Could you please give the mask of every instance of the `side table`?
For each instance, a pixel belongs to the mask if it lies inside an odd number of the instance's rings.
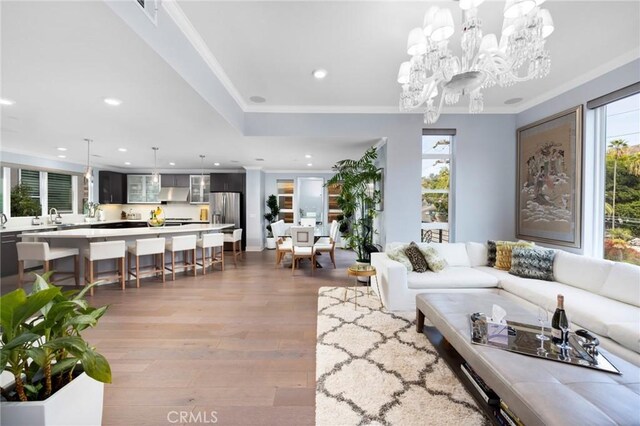
[[[379,286],[377,278],[377,273],[376,268],[368,264],[352,264],[347,270],[347,275],[355,277],[355,286],[352,288],[355,294],[354,309],[357,309],[357,298],[358,294],[357,290],[358,286],[358,277],[369,277],[370,279],[375,278],[376,284],[377,294],[380,294]],[[345,287],[344,295],[344,299],[343,303],[346,303],[347,295],[348,290],[352,289],[349,287]],[[370,293],[370,286],[367,291],[367,295],[371,294]],[[383,307],[381,299],[380,300],[381,309]]]

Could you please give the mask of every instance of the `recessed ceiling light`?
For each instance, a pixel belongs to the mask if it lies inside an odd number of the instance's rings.
[[[122,101],[118,99],[114,98],[105,98],[104,101],[107,104],[111,106],[117,106],[121,105]]]
[[[127,149],[125,148],[118,148],[118,151],[121,152],[127,152]]]
[[[58,147],[57,150],[60,151],[67,151],[67,148],[63,147]]]
[[[313,157],[311,156],[313,155],[307,154],[306,153],[305,158],[309,159]]]
[[[311,163],[307,163],[307,167],[308,166],[310,167],[314,165]]]
[[[312,74],[314,78],[319,79],[319,80],[324,79],[327,75],[328,74],[327,70],[323,69],[315,69]]]
[[[518,103],[522,101],[524,99],[520,97],[515,97],[517,98],[512,98],[505,101],[504,104],[505,104],[509,105]]]
[[[175,162],[170,162],[169,165],[171,166],[175,166]]]
[[[214,163],[214,166],[220,166],[220,164],[221,163],[218,162]]]
[[[255,103],[262,103],[266,102],[266,99],[264,97],[258,96],[252,96],[248,99],[252,102]]]
[[[255,158],[255,161],[258,161],[261,162],[265,160],[262,158]]]
[[[66,155],[58,155],[58,158],[66,158]]]
[[[15,104],[15,101],[8,99],[4,98],[0,98],[0,105],[10,106]]]
[[[234,163],[239,163],[239,161],[237,160],[232,160],[229,162]]]
[[[127,161],[128,162],[124,162],[125,165],[131,165],[131,163]]]

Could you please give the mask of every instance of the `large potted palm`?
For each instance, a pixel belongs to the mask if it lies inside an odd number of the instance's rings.
[[[2,400],[0,407],[0,416],[4,425],[100,425],[102,420],[103,395],[104,383],[111,383],[111,373],[108,361],[82,338],[82,330],[95,326],[108,307],[93,308],[83,297],[91,286],[87,286],[81,291],[64,291],[48,282],[51,273],[36,277],[32,291],[28,294],[21,288],[0,297],[2,336],[0,343],[0,363],[3,372],[13,376],[13,383],[0,389]]]
[[[264,214],[264,218],[267,222],[266,230],[267,232],[266,243],[267,249],[275,249],[276,245],[275,238],[272,231],[271,224],[277,221],[280,210],[278,204],[276,195],[270,194],[266,202],[267,207],[269,208],[269,212]]]
[[[356,160],[346,159],[338,162],[332,167],[336,174],[326,182],[326,186],[340,184],[341,190],[337,201],[344,215],[341,224],[342,237],[346,240],[346,245],[356,252],[358,262],[370,263],[370,248],[373,244],[373,237],[375,233],[373,222],[377,214],[375,206],[380,203],[381,194],[377,188],[382,176],[382,170],[376,165],[377,153],[375,147],[370,147],[360,159]]]

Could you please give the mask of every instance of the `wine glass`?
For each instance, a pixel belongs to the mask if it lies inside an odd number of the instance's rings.
[[[538,306],[538,316],[537,316],[539,324],[540,324],[541,328],[540,334],[536,334],[536,338],[542,341],[543,342],[549,340],[550,340],[550,338],[544,334],[545,325],[548,321],[548,314],[547,310],[543,307],[542,306]]]
[[[556,345],[560,348],[567,351],[567,356],[571,347],[568,340],[570,327],[568,317],[567,319],[565,315],[565,321],[560,321],[559,326],[560,329],[562,334],[562,342]]]

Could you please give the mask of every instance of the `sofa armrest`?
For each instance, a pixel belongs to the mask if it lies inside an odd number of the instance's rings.
[[[407,270],[405,266],[398,262],[391,259],[384,253],[371,253],[371,265],[376,268],[377,277],[379,288],[375,288],[375,283],[371,286],[375,292],[379,291],[379,295],[385,307],[390,310],[398,309],[395,306],[400,302],[395,299],[404,299],[404,293],[408,292],[407,274]]]

